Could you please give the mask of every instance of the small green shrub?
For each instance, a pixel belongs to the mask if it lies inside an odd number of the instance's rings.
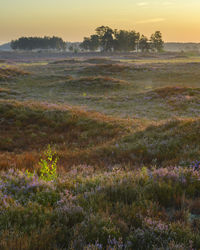
[[[40,178],[46,181],[51,181],[56,179],[57,177],[57,165],[58,157],[54,156],[56,155],[56,152],[53,152],[49,144],[48,147],[46,151],[44,153],[46,157],[46,159],[41,159],[39,163],[40,167],[41,165],[40,174]]]

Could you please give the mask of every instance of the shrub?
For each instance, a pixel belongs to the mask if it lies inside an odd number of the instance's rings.
[[[41,159],[39,164],[40,164],[41,167],[40,172],[40,178],[46,181],[48,181],[55,180],[57,177],[57,162],[58,158],[56,156],[55,158],[56,152],[52,152],[50,145],[48,145],[48,149],[44,153],[46,157],[46,159]]]

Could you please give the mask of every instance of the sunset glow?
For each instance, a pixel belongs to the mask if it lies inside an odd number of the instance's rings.
[[[65,41],[82,41],[83,37],[92,34],[97,26],[107,25],[113,28],[124,29],[133,29],[142,33],[148,36],[157,29],[163,33],[164,41],[191,42],[200,42],[200,19],[199,15],[200,5],[200,0],[122,0],[84,0],[31,0],[0,0],[0,43],[7,42],[22,36],[35,36],[54,35],[62,37]]]

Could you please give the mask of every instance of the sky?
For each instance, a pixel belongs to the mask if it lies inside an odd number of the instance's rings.
[[[5,43],[23,36],[57,36],[61,37],[66,41],[82,41],[84,36],[88,36],[94,33],[96,27],[103,25],[107,25],[114,29],[120,29],[135,30],[149,37],[156,29],[161,31],[166,42],[200,42],[200,0],[0,0],[0,43]]]

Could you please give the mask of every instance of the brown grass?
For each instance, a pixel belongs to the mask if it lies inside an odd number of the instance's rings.
[[[9,93],[10,91],[10,89],[6,88],[0,88],[0,93]]]
[[[68,155],[80,155],[80,152],[86,152],[90,149],[92,150],[102,145],[106,145],[116,140],[129,131],[129,126],[126,121],[105,116],[101,114],[93,112],[89,113],[85,111],[70,107],[64,106],[28,102],[24,103],[17,102],[1,101],[0,104],[0,111],[2,120],[0,124],[0,168],[3,169],[10,167],[23,168],[32,168],[38,161],[41,154],[48,144],[53,144],[61,157],[61,162],[67,166],[73,166],[74,158],[70,161],[68,157],[62,157],[62,152],[64,152]]]
[[[107,58],[91,58],[83,61],[86,63],[95,64],[110,64],[119,63],[119,61],[115,61]]]
[[[0,97],[6,96],[7,98],[7,95],[17,95],[18,93],[19,92],[6,88],[0,88]]]
[[[0,81],[7,80],[20,76],[28,75],[31,73],[15,68],[0,68]]]
[[[125,65],[119,64],[99,64],[101,65],[97,65],[86,67],[84,68],[81,73],[88,74],[93,74],[98,75],[120,73],[127,71],[131,68],[130,67]]]
[[[186,95],[193,96],[197,93],[200,93],[200,89],[195,89],[184,87],[166,87],[162,88],[159,88],[154,90],[155,93],[159,95],[159,97],[164,98],[166,98],[178,95]]]
[[[90,88],[91,90],[95,90],[95,88],[107,88],[105,89],[112,88],[118,88],[120,87],[129,85],[129,83],[127,81],[118,79],[116,78],[104,76],[94,76],[96,77],[90,76],[86,76],[88,77],[81,77],[76,79],[70,80],[66,82],[67,86],[77,87],[86,88]]]
[[[165,87],[163,88],[159,88],[154,90],[147,93],[147,96],[151,99],[163,99],[166,103],[168,105],[173,109],[176,110],[181,110],[189,108],[191,108],[191,105],[199,104],[200,102],[200,88],[180,87]]]
[[[64,64],[62,63],[67,64],[72,64],[81,63],[82,61],[81,60],[73,59],[67,59],[63,60],[59,60],[48,63],[51,64]]]

